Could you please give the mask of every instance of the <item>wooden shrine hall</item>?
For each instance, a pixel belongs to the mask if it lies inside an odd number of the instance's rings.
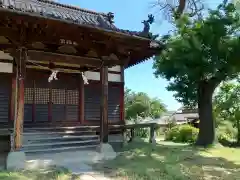
[[[56,127],[79,126],[100,126],[100,140],[104,142],[108,141],[109,126],[114,125],[124,124],[124,69],[135,65],[147,59],[160,52],[162,48],[160,42],[156,41],[157,36],[152,35],[149,31],[150,25],[154,20],[153,16],[149,15],[148,19],[142,22],[144,26],[143,31],[135,32],[120,29],[115,26],[113,21],[114,17],[113,13],[99,13],[47,0],[0,0],[0,127],[12,127],[14,130],[13,149],[18,150],[22,147],[22,135],[23,129],[31,127]]]

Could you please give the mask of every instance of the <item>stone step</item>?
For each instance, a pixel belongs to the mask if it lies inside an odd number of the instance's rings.
[[[55,122],[50,122],[44,121],[46,122],[25,122],[24,124],[24,128],[41,128],[50,127],[48,128],[57,127],[73,127],[78,126],[76,127],[81,127],[90,126],[88,125],[83,125],[78,123],[80,122],[66,122],[66,120],[63,124],[61,121]]]
[[[27,153],[35,153],[35,154],[47,152],[60,152],[68,150],[78,150],[91,148],[95,149],[100,143],[99,137],[96,132],[97,125],[96,127],[90,126],[70,126],[68,127],[26,127],[24,128],[23,137],[23,146],[22,150]]]
[[[63,149],[69,149],[67,148],[73,149],[74,147],[78,149],[79,148],[85,148],[93,146],[98,146],[100,144],[99,141],[100,140],[85,140],[87,141],[82,141],[64,142],[57,142],[45,143],[41,143],[27,144],[23,145],[22,150],[25,152],[39,152],[47,150],[45,151],[59,150],[59,151]]]
[[[72,144],[77,145],[77,144],[81,145],[94,143],[98,143],[99,141],[95,139],[96,140],[90,140],[76,141],[58,142],[53,142],[47,143],[49,142],[38,143],[28,144],[24,145],[24,148],[34,147],[41,146],[49,146],[53,147],[51,146],[67,145],[71,144],[72,146]]]
[[[55,129],[57,130],[52,129],[52,130],[50,129],[48,130],[24,130],[23,133],[50,133],[48,132],[53,133],[61,133],[68,132],[66,133],[71,132],[96,132],[96,131],[89,129],[90,130],[86,129],[65,129],[67,130],[59,129]]]
[[[39,136],[39,138],[34,137],[33,139],[32,136],[26,136],[26,138],[28,138],[30,140],[37,140],[35,141],[42,140],[59,140],[57,139],[64,140],[79,139],[85,140],[83,139],[97,139],[100,137],[97,135],[83,135],[79,136],[71,135],[63,135],[65,136],[59,135],[55,135],[57,136],[46,136],[48,137],[43,136]]]
[[[71,130],[82,131],[97,130],[95,129],[99,127],[97,126],[70,126],[66,127],[34,127],[24,128],[24,132],[40,131],[64,131]]]
[[[70,142],[78,140],[77,141],[91,140],[95,140],[99,141],[99,136],[95,135],[83,135],[81,136],[49,136],[47,137],[43,136],[45,137],[40,136],[38,137],[34,137],[28,136],[23,138],[23,143],[25,144],[42,143],[46,143],[63,142]]]
[[[96,150],[96,148],[97,148],[99,144],[95,144],[91,145],[77,146],[64,146],[60,147],[46,148],[40,147],[42,148],[34,149],[23,149],[25,148],[21,149],[27,154],[35,154],[48,153],[52,152],[51,153],[63,152],[63,151],[67,152],[65,151],[70,151],[87,150]]]
[[[77,131],[67,130],[69,131],[59,132],[49,132],[51,131],[47,132],[37,131],[32,132],[34,131],[30,132],[23,132],[24,137],[25,136],[29,136],[28,135],[30,136],[47,135],[49,136],[50,134],[51,136],[58,135],[73,135],[77,136],[82,135],[96,135],[96,132],[92,131]]]

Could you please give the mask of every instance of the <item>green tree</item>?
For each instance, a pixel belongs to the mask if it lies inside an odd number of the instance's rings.
[[[157,77],[161,76],[170,81],[170,83],[167,89],[171,91],[175,91],[175,98],[187,106],[197,106],[200,119],[199,129],[200,129],[196,144],[199,145],[206,146],[212,144],[215,139],[215,126],[212,111],[212,98],[215,88],[223,81],[227,79],[232,79],[236,77],[240,69],[240,63],[239,59],[240,55],[240,41],[238,36],[236,35],[239,31],[239,17],[233,4],[221,3],[216,10],[209,10],[208,16],[204,18],[191,18],[187,15],[183,14],[180,19],[175,19],[176,31],[172,34],[163,37],[162,40],[165,44],[165,50],[158,56],[155,59],[153,67],[155,70],[155,74]]]
[[[233,124],[237,129],[238,133],[237,140],[240,145],[240,82],[238,79],[238,83],[234,82],[223,83],[220,87],[219,91],[218,92],[214,98],[214,110],[216,113],[216,119],[218,119],[226,121],[226,120],[232,122]]]
[[[145,93],[140,92],[138,93],[132,92],[130,89],[126,88],[125,91],[125,115],[126,119],[136,118],[137,116],[144,117],[153,117],[155,118],[160,117],[161,114],[165,111],[166,111],[165,105],[159,99],[155,98],[151,98]]]
[[[153,118],[158,118],[163,114],[161,113],[166,112],[166,107],[162,102],[160,99],[156,98],[152,98],[150,101],[150,113],[149,115]]]

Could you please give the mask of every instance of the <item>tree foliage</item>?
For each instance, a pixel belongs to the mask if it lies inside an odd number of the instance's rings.
[[[170,81],[170,83],[167,89],[170,91],[176,91],[175,96],[177,100],[187,106],[197,106],[200,118],[200,129],[197,144],[206,146],[205,145],[213,144],[215,136],[215,130],[212,112],[212,96],[215,89],[223,80],[235,78],[238,74],[240,69],[240,63],[239,59],[240,55],[240,41],[238,35],[240,27],[239,15],[236,13],[234,5],[230,3],[228,5],[224,2],[218,6],[216,10],[209,10],[208,16],[204,18],[191,18],[186,14],[182,15],[180,19],[175,20],[176,30],[173,34],[165,36],[161,39],[165,44],[165,49],[162,54],[156,57],[154,63],[155,75],[163,77]]]
[[[238,135],[237,139],[240,144],[240,82],[238,79],[238,82],[225,82],[221,85],[219,90],[215,97],[214,98],[214,110],[216,115],[216,119],[223,121],[228,121],[232,122],[234,126],[238,129]]]
[[[166,109],[165,105],[159,99],[155,98],[151,98],[145,93],[140,92],[138,93],[133,92],[129,89],[125,89],[125,115],[126,119],[130,119],[135,118],[138,116],[143,117],[151,117],[155,118],[160,117],[160,116]]]

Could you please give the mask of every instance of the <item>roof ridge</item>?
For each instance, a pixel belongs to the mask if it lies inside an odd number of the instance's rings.
[[[58,6],[72,9],[80,11],[89,13],[97,15],[102,15],[107,17],[108,15],[105,13],[93,11],[78,7],[72,5],[64,4],[49,0],[36,0],[40,2],[52,4]]]

